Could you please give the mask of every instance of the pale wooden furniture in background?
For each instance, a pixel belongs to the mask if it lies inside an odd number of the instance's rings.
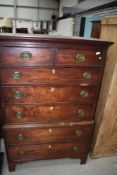
[[[95,133],[93,139],[91,150],[91,154],[93,158],[101,157],[102,156],[117,155],[117,17],[107,17],[102,20],[101,37],[99,38],[114,42],[114,44],[110,46],[109,51],[108,49],[107,60],[104,75],[102,83],[102,86],[98,103],[96,113],[96,128]]]

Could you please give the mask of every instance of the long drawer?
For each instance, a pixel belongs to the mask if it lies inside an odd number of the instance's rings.
[[[29,47],[25,48],[21,47],[1,47],[0,50],[0,64],[3,65],[19,65],[19,64],[24,66],[25,65],[33,65],[31,64],[38,65],[51,65],[52,63],[52,49],[50,48],[33,48]]]
[[[75,87],[71,86],[57,87],[59,86],[41,87],[34,87],[24,86],[22,87],[3,87],[2,90],[2,99],[4,99],[4,102],[7,103],[34,103],[47,102],[51,103],[52,102],[70,102],[76,101],[74,102],[85,101],[96,101],[99,87],[97,86],[82,86],[84,87],[77,86]]]
[[[1,72],[1,83],[10,84],[27,84],[36,83],[34,84],[47,83],[51,84],[55,83],[59,84],[60,83],[74,83],[78,84],[83,83],[97,83],[101,81],[101,77],[102,73],[101,68],[95,68],[97,67],[89,68],[54,68],[56,69],[48,68],[33,68],[29,67],[31,68],[3,68]]]
[[[9,160],[15,161],[22,161],[31,160],[47,158],[47,159],[67,157],[72,157],[76,158],[80,156],[83,157],[85,153],[86,154],[87,154],[89,147],[89,143],[87,142],[79,142],[81,143],[76,142],[74,143],[55,143],[49,144],[31,145],[26,145],[12,146],[8,147],[7,152],[8,152]]]
[[[104,62],[104,55],[102,51],[98,50],[91,50],[91,47],[90,49],[88,48],[84,48],[84,46],[81,50],[81,48],[75,49],[65,48],[67,49],[57,49],[56,54],[56,64],[59,65],[68,65],[81,66],[102,65]]]
[[[70,122],[85,121],[92,120],[94,115],[95,105],[95,103],[82,104],[76,103],[75,104],[69,103],[64,104],[58,103],[60,104],[42,105],[8,105],[4,107],[5,124],[6,123],[12,123],[10,124],[17,123],[39,123],[56,122]]]
[[[58,127],[54,125],[54,127],[52,126],[45,128],[36,127],[34,124],[34,127],[29,127],[17,126],[17,129],[15,126],[4,128],[4,132],[5,142],[7,142],[7,144],[24,144],[35,143],[39,143],[58,142],[64,142],[73,141],[86,140],[90,140],[91,138],[93,127],[94,126],[93,123],[87,124],[77,124],[73,125],[71,122],[71,126],[69,125],[70,126],[63,125],[61,128],[60,126]]]

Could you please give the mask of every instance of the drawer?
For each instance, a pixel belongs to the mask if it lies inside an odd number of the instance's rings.
[[[49,144],[31,145],[26,145],[12,146],[8,147],[7,151],[8,153],[9,159],[13,161],[22,161],[31,160],[47,158],[47,159],[58,158],[72,157],[77,158],[79,156],[83,157],[83,154],[87,154],[89,147],[89,143],[87,142],[79,142],[81,143],[76,142],[74,143],[55,143]]]
[[[95,106],[96,105],[91,103],[85,104],[74,104],[70,103],[63,104],[64,103],[60,104],[42,105],[23,105],[5,106],[4,110],[5,122],[8,123],[36,123],[61,122],[70,122],[85,121],[92,120],[94,115]]]
[[[58,49],[56,52],[56,64],[59,65],[72,65],[77,66],[88,65],[92,66],[90,65],[102,65],[104,62],[104,57],[103,53],[98,50],[97,52],[93,50],[88,50],[87,48],[83,50],[79,48],[80,49]]]
[[[28,48],[22,47],[6,47],[2,48],[1,46],[0,51],[0,64],[3,65],[15,65],[15,66],[19,64],[23,65],[24,67],[25,63],[27,65],[29,64],[33,65],[31,64],[38,65],[51,65],[52,63],[52,49],[50,48],[30,48],[26,47]]]
[[[51,127],[44,128],[40,128],[34,125],[33,127],[25,126],[27,127],[19,126],[10,128],[8,127],[4,129],[4,132],[5,142],[7,142],[7,144],[22,144],[35,143],[39,143],[56,142],[63,142],[85,140],[90,140],[92,135],[93,125],[93,124],[89,123],[91,124],[81,124],[83,125],[77,124],[69,124],[69,126],[64,125],[60,127],[55,127],[55,125]]]
[[[98,93],[98,86],[82,87],[78,86],[74,87],[66,87],[68,86],[61,87],[55,86],[51,87],[28,87],[25,86],[21,87],[6,87],[2,88],[2,98],[3,98],[5,103],[36,103],[47,102],[51,103],[52,102],[73,102],[73,101],[77,102],[82,101],[96,101]]]
[[[31,83],[38,84],[47,83],[51,84],[56,83],[56,84],[61,83],[73,83],[77,84],[86,83],[97,83],[101,81],[102,70],[99,68],[93,67],[95,68],[57,68],[53,69],[47,68],[3,68],[1,72],[1,82],[7,84],[27,84]]]

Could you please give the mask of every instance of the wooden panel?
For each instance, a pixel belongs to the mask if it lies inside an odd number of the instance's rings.
[[[78,84],[83,83],[96,83],[100,82],[101,78],[102,72],[101,68],[97,68],[96,67],[92,68],[78,68],[80,69],[74,68],[56,68],[52,69],[48,68],[6,68],[2,69],[1,74],[1,82],[7,84],[29,84],[33,83],[37,84],[44,83],[51,83],[49,84],[58,83],[56,84],[63,83],[74,83]],[[88,76],[90,77],[87,77]]]
[[[8,149],[9,159],[13,161],[22,161],[31,160],[47,158],[48,159],[65,157],[80,158],[82,157],[82,154],[86,154],[88,150],[89,146],[89,143],[86,142],[82,143],[83,142],[79,143],[75,142],[76,143],[59,143],[45,144],[35,145],[31,145],[23,146],[25,145],[19,146],[10,146]],[[23,152],[24,154],[21,153]]]
[[[117,58],[116,60],[117,52],[117,17],[107,17],[109,18],[104,18],[102,21],[101,39],[104,39],[115,42],[108,50],[107,59],[101,90],[98,104],[96,114],[96,127],[92,145],[91,149],[92,157],[96,158],[97,157],[111,155],[116,155],[117,153],[117,102],[116,104],[117,96],[117,92],[116,88],[117,82]],[[116,23],[112,23],[116,21]]]
[[[84,66],[88,65],[92,66],[90,65],[102,65],[104,63],[105,57],[101,49],[96,50],[98,51],[90,50],[91,49],[87,50],[87,48],[84,49],[86,50],[84,50],[80,48],[81,49],[59,49],[57,50],[56,63],[58,65],[62,65],[60,64],[67,65],[72,65],[81,66],[85,65]],[[75,58],[79,55],[81,55],[85,56],[85,60],[83,61],[77,59]]]
[[[77,101],[75,102],[84,101],[94,101],[97,99],[98,91],[98,86],[86,87],[66,87],[68,86],[60,87],[51,86],[49,87],[5,87],[2,89],[4,96],[3,94],[4,102],[7,103],[31,103],[48,102],[70,102]],[[82,91],[85,95],[86,92],[86,97],[82,96]],[[19,97],[16,97],[17,96]]]
[[[101,21],[92,21],[93,24],[92,25],[91,37],[94,38],[100,38],[101,26]]]
[[[33,64],[37,65],[38,64],[43,65],[47,64],[51,65],[52,63],[52,50],[49,48],[33,48],[23,47],[25,48],[21,47],[4,47],[2,48],[1,46],[0,51],[0,64],[3,65],[7,64],[10,65],[15,65],[15,66],[20,64],[22,65],[26,65],[24,64],[28,65]],[[26,51],[26,52],[30,52],[32,54],[32,58],[29,58],[29,60],[27,55],[25,59],[21,57],[21,54]]]
[[[91,138],[92,133],[93,125],[89,125],[81,126],[78,125],[74,126],[71,125],[71,127],[65,127],[67,126],[62,127],[58,127],[40,128],[20,128],[8,128],[4,129],[5,142],[7,142],[7,144],[22,144],[28,143],[26,144],[33,143],[39,143],[56,142],[63,142],[85,140],[90,140]]]
[[[14,123],[38,123],[55,122],[68,122],[79,121],[83,121],[92,120],[94,115],[95,104],[81,104],[77,103],[75,104],[69,103],[65,103],[67,104],[61,104],[41,105],[27,105],[11,106],[6,106],[4,110],[5,122],[13,124]],[[69,108],[69,113],[68,111]]]

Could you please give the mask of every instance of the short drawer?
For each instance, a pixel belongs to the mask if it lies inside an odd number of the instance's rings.
[[[66,87],[68,86],[60,87],[56,86],[48,87],[29,87],[24,86],[26,87],[3,87],[2,90],[2,98],[3,98],[5,103],[31,103],[50,102],[48,103],[55,102],[69,102],[90,101],[96,101],[98,93],[98,86],[82,87]]]
[[[93,68],[57,68],[53,69],[47,68],[3,68],[1,72],[1,82],[5,84],[38,84],[47,83],[51,84],[55,83],[58,84],[63,83],[61,84],[70,83],[78,84],[91,83],[99,83],[101,80],[102,72],[101,68],[97,68],[95,67]]]
[[[89,65],[102,65],[104,63],[104,59],[105,59],[103,54],[100,50],[96,51],[92,50],[88,50],[87,48],[83,50],[79,48],[80,49],[71,49],[67,48],[69,49],[57,49],[56,54],[56,64],[59,65],[72,65],[76,66]]]
[[[8,147],[7,151],[8,153],[9,160],[15,161],[20,161],[33,160],[47,158],[47,159],[58,158],[72,157],[77,158],[81,156],[81,157],[85,154],[87,154],[89,147],[89,143],[87,142],[76,142],[74,143],[55,143],[49,144],[31,145],[26,145],[12,146]]]
[[[63,104],[64,103],[60,104],[42,105],[17,105],[11,106],[13,105],[5,106],[4,110],[5,122],[6,123],[36,123],[61,122],[70,122],[85,121],[92,120],[94,115],[95,105],[94,103],[82,104],[77,103],[75,104],[70,103]]]
[[[2,48],[1,46],[0,51],[0,64],[3,65],[15,65],[15,66],[19,64],[23,65],[27,64],[32,65],[32,64],[36,65],[40,64],[38,65],[51,65],[52,63],[52,49],[50,48],[33,48],[25,47],[27,48],[23,47],[6,47]]]
[[[39,143],[56,142],[63,142],[85,140],[90,140],[92,135],[93,125],[94,124],[86,124],[82,125],[76,124],[75,125],[72,123],[67,126],[63,125],[62,127],[58,127],[55,125],[51,127],[44,128],[40,128],[34,125],[33,127],[17,126],[17,128],[14,127],[10,128],[9,127],[4,129],[4,133],[5,141],[7,144],[22,144],[35,143]]]

